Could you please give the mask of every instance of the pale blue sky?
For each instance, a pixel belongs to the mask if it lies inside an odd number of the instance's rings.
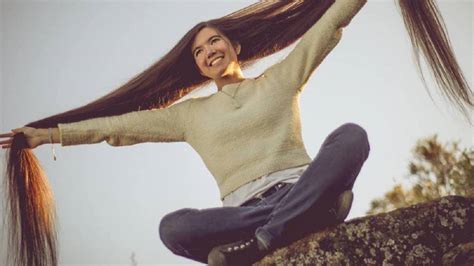
[[[173,46],[196,22],[222,16],[252,3],[254,1],[228,1],[61,1],[9,1],[1,3],[1,122],[0,131],[5,132],[30,122],[86,104],[114,89],[153,63]],[[473,129],[438,94],[432,80],[428,79],[436,104],[431,101],[423,86],[411,57],[411,46],[401,17],[392,1],[369,1],[344,31],[342,40],[313,74],[300,98],[303,136],[309,155],[314,158],[325,137],[338,126],[346,122],[356,122],[368,131],[371,152],[354,186],[355,200],[348,219],[363,216],[371,200],[382,195],[394,185],[394,178],[406,175],[411,149],[419,138],[438,133],[441,141],[460,140],[463,147],[473,146]],[[181,208],[208,208],[221,206],[216,183],[197,153],[187,143],[147,143],[115,148],[103,142],[99,144],[62,147],[55,145],[58,160],[53,162],[50,145],[39,146],[35,152],[47,174],[56,199],[60,241],[60,262],[65,265],[130,265],[132,251],[139,265],[199,265],[189,260],[172,254],[159,239],[158,226],[163,215]],[[456,56],[468,82],[472,87],[473,7],[472,1],[439,1]],[[256,76],[270,65],[283,58],[295,45],[258,63],[255,67],[244,71],[246,77]],[[214,93],[217,87],[209,86],[193,93],[183,99]],[[0,260],[5,259],[5,251],[1,249]],[[2,170],[4,154],[2,149]]]

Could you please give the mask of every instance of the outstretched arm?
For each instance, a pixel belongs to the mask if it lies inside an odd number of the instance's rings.
[[[348,25],[353,17],[365,4],[368,0],[336,0],[325,12],[321,17],[302,37],[300,41],[284,60],[269,67],[265,72],[265,77],[278,87],[296,92],[300,92],[315,69],[338,43],[342,36],[342,28]]]
[[[98,143],[105,140],[110,146],[125,146],[145,142],[174,142],[185,141],[186,131],[186,119],[190,101],[189,99],[165,108],[139,111],[134,111],[120,115],[114,116],[94,118],[72,123],[58,123],[60,144],[63,146]]]

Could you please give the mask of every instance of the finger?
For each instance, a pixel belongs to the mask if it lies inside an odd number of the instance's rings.
[[[5,141],[0,141],[0,144],[7,144],[11,143],[11,140],[3,140]]]
[[[15,134],[13,133],[9,132],[11,133],[6,133],[0,134],[0,137],[7,137],[12,136]]]
[[[14,131],[14,134],[23,132],[25,128],[26,127],[20,127],[22,128],[16,128],[11,130],[13,133]]]
[[[18,128],[16,129],[12,129],[12,133],[11,134],[15,135],[21,133],[23,133],[23,129],[22,128]]]

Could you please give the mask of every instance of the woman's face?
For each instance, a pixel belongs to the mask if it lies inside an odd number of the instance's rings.
[[[214,29],[206,26],[205,28],[201,29],[195,37],[192,47],[192,55],[201,75],[209,77],[215,80],[220,79],[227,75],[234,75],[235,71],[240,69],[238,61],[237,54],[240,53],[240,44],[238,44],[235,50],[230,41],[224,36]]]

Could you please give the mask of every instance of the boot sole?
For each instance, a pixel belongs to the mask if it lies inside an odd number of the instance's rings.
[[[213,248],[215,249],[212,249],[208,256],[208,265],[211,266],[225,266],[227,265],[226,260],[224,255],[217,250],[217,248]]]
[[[350,211],[352,205],[353,199],[353,192],[350,190],[346,190],[341,193],[338,198],[335,205],[335,220],[339,223],[344,222],[345,219],[348,215]]]

